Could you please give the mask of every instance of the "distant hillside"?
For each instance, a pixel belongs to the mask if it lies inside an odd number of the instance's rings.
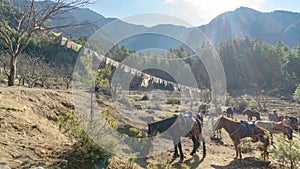
[[[293,46],[299,44],[300,40],[300,13],[289,12],[285,11],[276,11],[268,13],[263,13],[250,8],[242,7],[231,12],[227,12],[220,15],[214,19],[208,24],[199,27],[215,44],[222,41],[229,37],[242,37],[248,36],[252,38],[259,38],[268,43],[273,44],[280,40],[289,46]]]
[[[253,9],[245,7],[240,7],[234,11],[226,12],[216,17],[208,24],[197,27],[196,28],[202,30],[213,43],[217,44],[223,41],[229,37],[235,38],[236,37],[243,38],[248,35],[251,39],[259,38],[267,43],[274,44],[278,41],[282,41],[289,46],[294,46],[300,43],[300,13],[297,13],[285,11],[277,11],[265,13],[257,11]],[[149,32],[155,31],[168,33],[172,32],[181,37],[192,37],[198,40],[199,37],[194,35],[192,29],[180,26],[170,25],[160,25],[149,28],[139,25],[130,24],[115,18],[107,18],[87,8],[80,8],[64,13],[54,20],[47,21],[47,24],[52,25],[61,25],[61,23],[87,23],[87,24],[75,27],[70,27],[57,30],[57,31],[61,31],[66,35],[77,37],[85,36],[89,37],[103,26],[113,21],[117,23],[115,27],[111,27],[114,37],[125,35],[131,32],[140,32],[146,30]],[[139,35],[126,40],[123,42],[132,49],[136,50],[145,48],[145,46],[164,48],[177,47],[181,43],[164,36],[155,36],[148,34],[144,36]],[[48,1],[36,1],[38,7],[47,5],[54,2]],[[22,0],[14,0],[15,4],[22,7]],[[205,40],[201,38],[200,41]],[[110,38],[109,36],[104,38]]]
[[[214,44],[216,44],[223,41],[229,37],[237,37],[244,38],[246,35],[253,39],[258,38],[262,39],[262,40],[271,44],[275,44],[279,40],[290,46],[296,45],[300,43],[300,13],[297,13],[285,11],[276,11],[268,13],[263,13],[250,8],[242,7],[232,11],[223,13],[218,16],[208,24],[197,27],[203,31]],[[113,18],[106,18],[99,14],[88,9],[77,9],[65,15],[74,22],[80,22],[85,19],[92,22],[92,24],[78,27],[70,29],[70,28],[63,30],[68,34],[76,36],[89,36],[106,24],[112,21],[120,22],[117,33],[120,33],[120,26],[123,33],[136,30],[147,29],[146,27],[138,25],[130,24],[124,22]],[[180,36],[189,36],[192,29],[173,25],[159,25],[150,28],[150,30],[155,30],[165,32],[170,32],[168,31],[176,32]],[[167,46],[178,45],[178,43],[174,42],[170,45],[166,45],[165,40],[170,43],[169,39],[155,36],[151,37],[147,34],[147,41],[140,42],[139,40],[136,44],[140,47],[131,44],[136,48],[142,48],[142,46],[149,44],[156,44],[156,46],[162,45]],[[135,40],[140,38],[135,37]],[[54,22],[50,23],[54,25]]]

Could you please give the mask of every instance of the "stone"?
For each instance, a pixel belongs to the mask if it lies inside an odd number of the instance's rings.
[[[0,169],[11,169],[6,162],[0,162]]]

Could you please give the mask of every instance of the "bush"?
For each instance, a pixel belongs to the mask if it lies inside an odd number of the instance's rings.
[[[300,101],[300,84],[299,84],[296,89],[294,93],[294,97],[295,101],[299,103]]]
[[[180,98],[172,97],[170,98],[168,98],[166,104],[181,104],[180,100],[178,99]]]
[[[278,148],[274,150],[274,152],[276,159],[278,162],[280,168],[286,168],[295,169],[300,167],[300,153],[299,149],[300,149],[300,143],[294,140],[281,140],[283,141],[279,142]]]
[[[244,97],[240,97],[240,99],[238,99],[237,103],[236,101],[236,106],[235,106],[238,112],[242,112],[244,110],[248,107],[248,103],[246,99]]]
[[[128,135],[130,137],[143,137],[143,132],[138,129],[133,127],[129,125],[125,125],[123,126],[119,126],[117,129],[118,132]]]
[[[81,127],[74,110],[69,113],[65,115],[59,116],[59,127],[63,132],[63,133],[67,134],[71,137],[76,139],[76,141],[73,146],[73,147],[77,147],[76,148],[73,153],[71,151],[69,157],[66,157],[66,160],[70,162],[64,167],[70,168],[74,168],[75,163],[81,162],[79,161],[92,163],[96,161],[101,161],[105,159],[111,158],[111,154],[110,154],[100,147],[87,135],[82,127]],[[102,114],[107,114],[108,111],[104,111],[106,112]],[[76,162],[71,160],[76,159]],[[112,121],[109,122],[113,123]]]

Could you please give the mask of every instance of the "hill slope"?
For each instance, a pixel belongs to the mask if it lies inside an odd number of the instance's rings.
[[[197,27],[215,44],[223,41],[229,37],[238,37],[243,38],[248,35],[251,39],[259,38],[268,43],[274,44],[278,41],[282,41],[289,46],[293,46],[300,43],[300,13],[285,11],[275,11],[266,13],[260,12],[250,8],[241,7],[233,11],[225,12],[216,17],[208,24]],[[64,33],[70,35],[78,37],[81,36],[91,36],[96,31],[106,24],[113,21],[118,23],[116,34],[117,33],[139,32],[140,30],[149,29],[146,31],[169,32],[167,31],[177,32],[178,36],[185,37],[189,37],[191,30],[185,27],[173,25],[160,25],[149,28],[139,25],[130,24],[114,18],[107,18],[95,12],[88,9],[77,9],[65,14],[64,18],[69,18],[74,23],[82,22],[85,20],[92,24],[78,26],[80,27],[62,29]],[[175,47],[179,44],[166,38],[154,36],[151,37],[147,36],[143,41],[138,38],[133,39],[137,42],[127,45],[131,47],[137,45],[137,49],[142,48],[139,46],[144,46],[147,44],[156,44],[168,47]],[[48,24],[57,24],[53,20]],[[165,45],[166,43],[170,43],[170,45]],[[119,31],[121,27],[123,31]]]
[[[241,7],[233,11],[224,13],[212,20],[209,24],[198,27],[215,43],[222,41],[229,37],[243,37],[248,36],[252,38],[259,38],[268,43],[273,44],[280,40],[290,46],[295,45],[299,43],[300,33],[300,13],[297,13],[285,11],[276,11],[268,13],[264,13],[254,10],[250,8]]]

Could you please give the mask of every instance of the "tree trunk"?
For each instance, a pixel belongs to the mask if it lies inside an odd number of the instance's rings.
[[[11,56],[10,65],[10,72],[8,76],[8,86],[13,86],[15,85],[16,71],[16,61],[14,56]]]

